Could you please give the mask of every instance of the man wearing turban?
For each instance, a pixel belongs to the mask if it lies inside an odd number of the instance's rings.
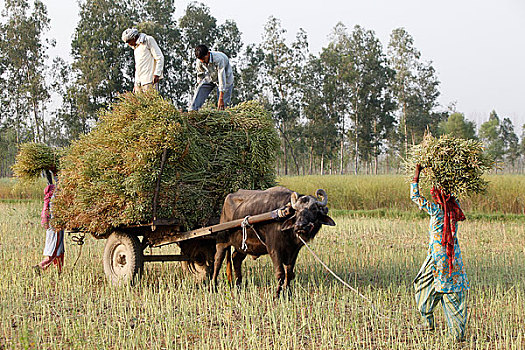
[[[163,76],[164,57],[155,39],[151,36],[141,33],[135,28],[127,28],[122,34],[122,40],[134,49],[135,67],[135,73],[134,92],[146,91],[154,88],[158,90],[158,82]]]

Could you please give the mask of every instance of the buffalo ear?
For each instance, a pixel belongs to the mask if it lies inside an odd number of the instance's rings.
[[[323,215],[321,219],[321,224],[331,226],[335,226],[336,224],[332,218],[326,215]]]
[[[290,219],[285,220],[281,227],[281,231],[285,231],[288,230],[293,229],[295,222],[295,215],[289,218]]]

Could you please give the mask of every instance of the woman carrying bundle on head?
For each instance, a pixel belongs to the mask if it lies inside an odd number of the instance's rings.
[[[57,268],[60,274],[64,263],[64,230],[55,230],[50,224],[50,220],[52,216],[52,202],[56,186],[52,182],[50,174],[48,172],[48,184],[44,191],[44,204],[41,215],[41,224],[46,230],[46,240],[43,254],[45,257],[41,262],[33,267],[38,274],[53,263]]]
[[[422,329],[431,331],[435,328],[433,312],[438,303],[442,304],[451,335],[458,341],[464,340],[467,317],[467,305],[466,294],[469,287],[469,282],[466,275],[461,255],[457,234],[458,222],[463,221],[465,217],[454,196],[435,186],[430,191],[435,204],[428,201],[419,193],[419,177],[422,167],[417,163],[414,177],[411,186],[411,198],[419,207],[430,215],[429,248],[427,257],[414,281],[415,295],[417,306],[423,318]]]

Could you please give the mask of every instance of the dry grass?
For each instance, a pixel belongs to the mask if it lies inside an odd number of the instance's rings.
[[[65,272],[59,277],[53,269],[36,278],[29,267],[41,259],[45,231],[39,226],[40,202],[24,203],[0,203],[0,262],[0,348],[51,349],[231,349],[454,349],[460,346],[449,343],[445,321],[441,309],[437,313],[438,330],[432,335],[414,329],[420,319],[415,311],[411,282],[426,254],[427,219],[401,220],[336,216],[337,227],[323,228],[311,247],[340,275],[372,300],[389,319],[378,318],[363,301],[324,271],[304,249],[300,253],[296,270],[297,275],[291,295],[274,301],[272,297],[276,284],[268,257],[245,261],[246,285],[239,290],[228,288],[222,276],[218,293],[213,293],[182,274],[177,263],[149,263],[140,286],[115,288],[105,281],[101,260],[104,242],[88,238],[77,267],[71,267],[79,249],[67,237]],[[466,341],[460,348],[475,349],[521,349],[525,347],[525,227],[522,223],[466,221],[460,225],[460,238],[465,264],[472,286],[470,294],[470,318]],[[156,253],[166,253],[166,247]]]

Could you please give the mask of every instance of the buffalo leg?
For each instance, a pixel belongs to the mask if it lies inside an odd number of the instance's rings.
[[[232,257],[233,265],[235,276],[235,282],[237,286],[240,286],[242,282],[242,263],[246,257],[246,255],[236,250],[234,250]]]
[[[296,263],[296,260],[298,256],[298,250],[290,259],[287,264],[284,265],[285,272],[286,276],[283,288],[289,288],[292,280],[295,278],[294,268]]]
[[[275,275],[278,282],[278,287],[276,291],[275,297],[278,298],[282,289],[282,287],[284,283],[286,274],[281,260],[278,254],[274,251],[270,253],[270,254],[274,268]]]
[[[217,288],[217,278],[220,270],[227,251],[228,248],[229,250],[230,244],[218,243],[216,246],[216,250],[214,262],[214,269],[212,279],[213,284],[215,291]]]
[[[227,279],[230,285],[234,284],[233,283],[232,268],[231,251],[231,248],[227,248],[226,251],[226,269]]]

